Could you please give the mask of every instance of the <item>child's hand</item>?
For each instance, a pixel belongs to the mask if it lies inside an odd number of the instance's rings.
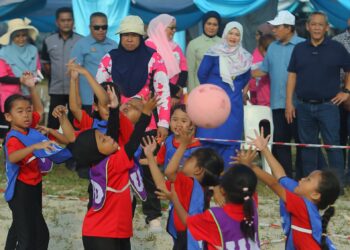
[[[44,149],[50,151],[54,151],[55,149],[56,148],[52,145],[58,145],[57,142],[53,141],[44,141],[33,145],[34,149],[35,150]]]
[[[160,99],[158,96],[153,96],[152,98],[150,93],[145,101],[144,99],[143,102],[143,107],[142,112],[148,115],[151,115],[152,111],[156,108]]]
[[[59,105],[55,107],[52,113],[52,116],[56,118],[62,118],[60,117],[66,116],[66,114],[68,111],[66,107],[62,105]]]
[[[39,131],[41,133],[46,135],[50,133],[50,128],[49,128],[45,126],[39,125],[34,128]]]
[[[252,150],[252,147],[248,147],[250,148],[246,151],[243,149],[239,151],[237,149],[237,154],[235,157],[231,157],[231,159],[235,160],[232,162],[229,163],[231,164],[242,164],[247,166],[251,166],[253,162],[257,155],[257,151],[255,150],[256,149]]]
[[[153,154],[157,146],[157,143],[154,137],[147,136],[142,138],[143,142],[143,145],[140,146],[143,148],[144,153],[146,156],[147,157],[154,157]]]
[[[73,76],[78,76],[76,75],[80,74],[84,75],[87,71],[85,68],[75,62],[76,58],[72,58],[74,59],[70,59],[68,63],[66,65],[68,72],[68,74],[69,72],[72,78],[72,74],[76,74]],[[73,73],[74,72],[76,73]]]
[[[158,199],[163,200],[168,200],[172,201],[177,198],[177,194],[175,190],[174,183],[171,183],[171,191],[170,191],[165,188],[156,188],[160,191],[155,191],[155,195],[156,194]]]
[[[36,81],[34,76],[31,72],[27,71],[25,71],[20,78],[20,82],[24,85],[30,88],[35,87],[35,83]]]
[[[224,196],[221,192],[220,190],[220,186],[215,186],[213,190],[213,194],[214,202],[221,207],[223,207],[225,205],[226,201]]]
[[[110,103],[108,105],[109,108],[117,108],[119,104],[119,101],[117,96],[115,92],[115,89],[110,87],[111,86],[107,85],[107,93]]]
[[[191,130],[186,130],[180,129],[179,132],[179,137],[180,135],[179,140],[180,144],[187,146],[188,145],[191,143],[194,135],[194,131],[193,129]]]
[[[253,140],[248,144],[254,145],[257,149],[257,150],[261,151],[265,149],[267,147],[269,140],[271,136],[272,135],[269,135],[264,138],[264,129],[265,128],[261,127],[260,134],[260,136],[256,130],[254,130],[254,131],[256,138],[254,139],[250,137],[247,137],[251,140]]]

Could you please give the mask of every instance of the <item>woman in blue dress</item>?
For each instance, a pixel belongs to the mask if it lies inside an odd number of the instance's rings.
[[[225,27],[221,42],[211,47],[205,55],[198,70],[198,77],[200,84],[204,84],[208,83],[216,85],[220,87],[226,92],[230,99],[231,103],[231,110],[228,118],[224,124],[216,128],[208,129],[199,127],[197,130],[197,137],[202,138],[224,139],[233,140],[241,140],[243,131],[243,90],[250,78],[250,69],[252,61],[252,57],[250,53],[243,48],[241,44],[243,33],[243,28],[241,24],[237,22],[229,22]],[[222,156],[225,162],[225,170],[229,166],[230,156],[235,155],[235,151],[240,148],[240,144],[232,142],[212,141],[203,141],[202,144],[215,150]]]

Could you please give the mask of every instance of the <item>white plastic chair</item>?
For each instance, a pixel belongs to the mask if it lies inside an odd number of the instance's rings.
[[[266,135],[271,133],[271,138],[273,138],[273,125],[272,112],[270,107],[258,105],[253,105],[249,104],[244,106],[244,129],[245,141],[249,141],[248,137],[256,138],[255,137],[254,129],[259,132],[262,125]],[[262,166],[265,172],[271,173],[271,170],[265,158],[262,156]],[[243,146],[247,149],[249,146],[246,142]],[[269,149],[271,150],[271,145],[268,145]],[[267,129],[268,127],[269,125],[269,129]]]

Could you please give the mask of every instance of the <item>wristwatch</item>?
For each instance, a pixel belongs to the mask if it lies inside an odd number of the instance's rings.
[[[344,87],[343,87],[341,91],[344,93],[349,94],[350,94],[350,90]]]

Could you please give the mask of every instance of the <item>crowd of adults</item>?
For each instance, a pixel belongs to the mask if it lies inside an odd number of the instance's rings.
[[[40,79],[42,69],[49,82],[50,107],[47,127],[58,129],[60,124],[51,114],[56,105],[69,105],[69,82],[66,65],[72,58],[94,75],[99,83],[113,81],[122,94],[122,103],[135,96],[146,96],[152,91],[159,96],[161,103],[146,133],[157,136],[159,142],[164,141],[168,134],[170,111],[172,106],[183,101],[184,89],[190,91],[200,84],[209,83],[217,85],[227,93],[231,101],[231,111],[226,123],[214,129],[197,128],[197,137],[230,140],[241,140],[243,135],[243,106],[248,92],[252,104],[270,106],[273,114],[274,132],[274,141],[318,144],[347,145],[349,128],[345,124],[350,124],[346,102],[349,98],[350,88],[350,79],[347,74],[350,70],[350,34],[348,30],[332,39],[327,36],[329,25],[327,17],[323,12],[313,12],[305,24],[310,36],[307,40],[295,33],[295,16],[287,11],[280,11],[276,17],[268,22],[271,26],[271,34],[259,34],[257,48],[252,55],[242,47],[243,27],[237,22],[229,22],[223,28],[220,14],[214,11],[207,12],[202,19],[203,33],[188,44],[185,54],[173,40],[176,29],[176,19],[168,14],[161,14],[151,20],[146,31],[142,19],[137,16],[126,16],[115,33],[120,35],[120,44],[106,37],[108,26],[108,18],[104,13],[96,12],[90,16],[90,35],[83,37],[73,31],[74,21],[72,9],[67,7],[56,10],[56,19],[57,31],[44,39],[40,57],[37,49],[33,44],[38,35],[38,30],[30,24],[30,20],[17,18],[7,22],[7,32],[0,37],[0,78],[1,124],[6,125],[3,115],[3,103],[10,94],[18,93],[29,94],[23,84],[27,79],[26,75],[30,72]],[[327,163],[321,150],[317,148],[297,148],[296,161],[294,169],[291,147],[283,146],[273,146],[273,153],[285,168],[287,175],[297,179],[307,175],[315,169],[326,167]],[[345,170],[346,154],[340,149],[326,149],[329,166],[334,169],[344,185],[350,182],[350,178],[346,179]],[[229,141],[202,142],[202,145],[216,149],[224,159],[226,168],[229,164],[230,157],[240,145]],[[90,113],[92,109],[93,93],[85,78],[81,77],[79,81],[79,90],[82,109]],[[143,210],[147,217],[146,221],[152,223],[160,216],[160,202],[155,196],[149,198],[143,205]],[[144,171],[144,181],[149,194],[154,194],[155,187],[149,171]],[[7,131],[1,126],[1,138]],[[217,35],[223,29],[222,39]]]

